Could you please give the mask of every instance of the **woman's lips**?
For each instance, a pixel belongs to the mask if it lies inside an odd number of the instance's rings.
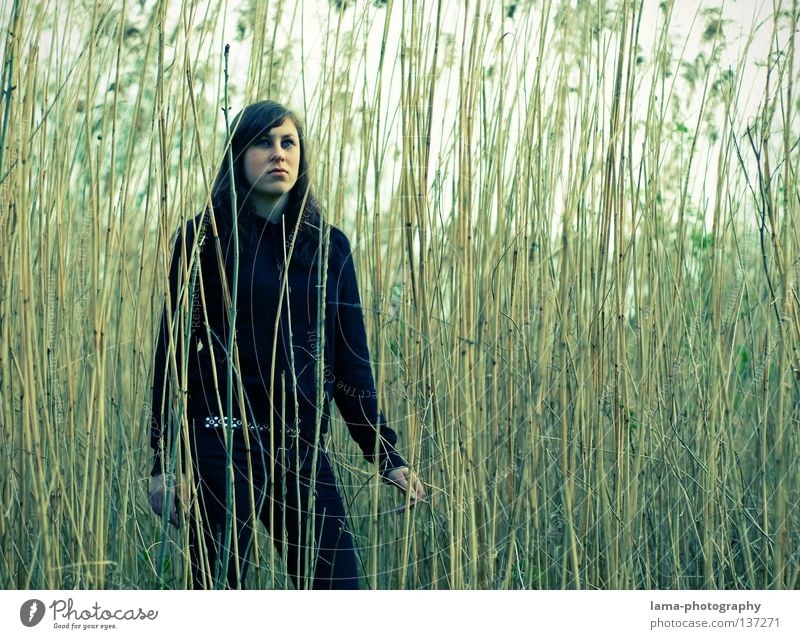
[[[269,172],[269,175],[286,175],[288,171],[281,169],[276,169]]]

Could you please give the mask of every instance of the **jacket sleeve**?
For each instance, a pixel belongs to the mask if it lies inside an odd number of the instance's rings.
[[[150,444],[154,451],[154,461],[150,476],[166,472],[174,451],[173,443],[176,439],[178,429],[172,429],[171,425],[179,423],[178,403],[174,401],[173,383],[175,374],[170,370],[173,350],[179,369],[183,349],[178,343],[183,332],[179,330],[178,322],[169,321],[185,317],[178,311],[181,307],[179,300],[188,278],[187,270],[195,235],[194,224],[190,221],[179,230],[173,243],[168,280],[169,297],[164,299],[155,350],[152,383],[152,399],[149,407],[150,417]]]
[[[334,398],[352,437],[356,441],[368,462],[378,461],[381,475],[396,467],[407,466],[406,462],[396,449],[397,435],[387,424],[385,417],[378,407],[377,394],[372,373],[362,309],[354,265],[349,242],[343,234],[339,233],[343,256],[339,275],[334,344]]]

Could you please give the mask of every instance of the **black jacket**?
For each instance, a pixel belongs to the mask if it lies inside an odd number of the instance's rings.
[[[287,293],[280,307],[274,379],[270,374],[273,344],[287,240],[281,226],[253,216],[246,222],[253,225],[258,239],[253,250],[240,250],[237,314],[238,367],[234,357],[234,395],[232,417],[242,418],[237,381],[240,377],[245,398],[244,407],[250,424],[269,424],[272,411],[273,441],[296,436],[308,445],[315,441],[317,404],[321,404],[320,442],[328,429],[330,398],[334,399],[351,434],[368,461],[378,461],[382,472],[407,464],[395,449],[397,437],[378,408],[356,275],[348,238],[330,224],[328,263],[324,309],[324,336],[317,333],[317,318],[321,301],[317,262],[310,268],[290,259]],[[177,430],[170,426],[181,423],[182,404],[179,394],[171,391],[177,377],[177,388],[186,387],[186,411],[189,419],[221,414],[226,411],[229,322],[215,244],[208,218],[201,215],[183,226],[174,242],[169,273],[170,300],[165,301],[155,353],[151,410],[151,445],[156,453],[152,474],[162,473],[163,453],[171,451]],[[195,236],[206,221],[196,278],[192,278],[190,258]],[[322,399],[318,402],[318,355],[324,353]],[[226,277],[232,290],[231,243],[226,251]],[[174,319],[171,340],[168,318]],[[215,367],[219,394],[215,389]]]

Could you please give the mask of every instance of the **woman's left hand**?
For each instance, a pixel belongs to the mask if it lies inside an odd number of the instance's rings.
[[[418,502],[425,501],[426,493],[424,486],[418,477],[410,471],[409,467],[397,467],[385,473],[384,477],[387,482],[396,486],[404,495],[410,491],[410,501],[407,507],[412,507]],[[397,512],[402,512],[407,508],[405,503],[397,509]]]

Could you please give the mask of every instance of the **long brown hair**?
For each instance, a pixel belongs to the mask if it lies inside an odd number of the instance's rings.
[[[253,251],[258,239],[254,219],[255,214],[247,198],[250,186],[244,175],[243,160],[246,149],[262,137],[271,129],[282,124],[289,117],[298,132],[300,155],[298,179],[290,191],[284,215],[285,226],[287,235],[294,231],[298,216],[302,216],[291,262],[311,269],[313,265],[324,223],[320,206],[311,189],[308,150],[302,122],[296,114],[280,103],[270,100],[264,100],[250,104],[237,114],[231,123],[228,143],[211,190],[211,203],[213,207],[221,244],[225,248],[230,244],[233,227],[233,216],[231,210],[231,189],[235,191],[238,213],[239,251]],[[229,169],[228,147],[232,156],[233,173]]]

